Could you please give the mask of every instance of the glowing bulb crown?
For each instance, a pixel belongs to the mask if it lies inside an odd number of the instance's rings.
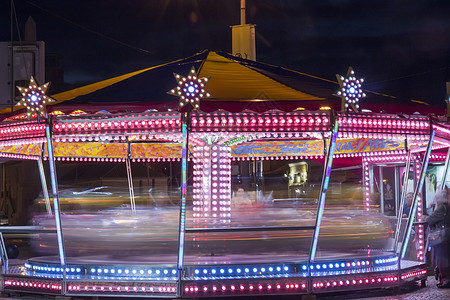
[[[45,104],[55,101],[46,95],[47,90],[49,85],[49,82],[39,87],[38,85],[33,77],[31,77],[29,87],[17,87],[20,92],[22,96],[20,100],[17,104],[19,106],[23,106],[27,108],[27,117],[30,118],[33,114],[37,114],[39,116],[45,116]]]
[[[349,110],[352,105],[357,112],[359,109],[359,100],[367,95],[362,91],[361,86],[365,79],[357,79],[353,70],[352,67],[349,67],[346,77],[340,75],[336,75],[340,86],[339,90],[334,95],[341,97],[345,105],[345,111]]]
[[[195,110],[199,110],[200,99],[204,98],[208,98],[212,96],[203,88],[209,79],[205,77],[203,78],[198,78],[194,67],[192,67],[187,78],[177,74],[174,74],[176,81],[177,79],[178,86],[167,93],[180,97],[179,105],[179,109],[185,108],[186,106],[191,105]]]

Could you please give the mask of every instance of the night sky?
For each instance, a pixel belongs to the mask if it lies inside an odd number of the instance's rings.
[[[247,0],[247,23],[256,24],[257,61],[281,66],[327,79],[336,80],[335,74],[345,75],[348,67],[352,65],[358,77],[365,77],[365,89],[444,106],[446,92],[445,82],[450,80],[450,0],[304,0]],[[15,10],[21,37],[26,19],[31,15],[37,24],[37,38],[46,42],[46,51],[62,55],[66,82],[72,86],[79,86],[136,70],[192,55],[204,49],[231,51],[231,25],[239,24],[239,14],[240,0],[82,0],[75,1],[46,0],[14,0]],[[0,41],[10,41],[10,0],[1,0],[0,5]],[[14,37],[18,41],[19,35],[15,26]]]

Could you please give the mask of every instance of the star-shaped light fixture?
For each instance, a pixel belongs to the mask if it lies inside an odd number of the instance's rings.
[[[20,106],[25,106],[27,109],[27,115],[29,119],[35,112],[38,116],[45,116],[45,104],[55,101],[46,95],[47,90],[49,83],[39,86],[38,85],[33,77],[31,77],[30,82],[28,87],[17,87],[20,92],[21,92],[22,96],[21,100],[16,104]]]
[[[180,97],[179,105],[179,109],[187,108],[190,104],[195,110],[199,110],[200,99],[205,98],[209,98],[211,95],[205,91],[205,85],[209,79],[206,77],[202,78],[198,78],[194,67],[192,67],[187,77],[182,76],[174,73],[174,75],[178,83],[178,86],[167,93]]]
[[[362,91],[361,86],[364,80],[363,78],[357,79],[353,70],[352,67],[349,67],[346,77],[337,74],[336,76],[338,80],[340,87],[338,91],[334,94],[342,98],[343,105],[347,112],[352,106],[355,111],[359,111],[359,100],[367,95]]]

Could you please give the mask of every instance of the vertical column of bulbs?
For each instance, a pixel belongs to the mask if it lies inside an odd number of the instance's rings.
[[[211,193],[210,189],[211,175],[211,170],[210,145],[205,145],[203,146],[198,146],[194,147],[194,156],[193,163],[194,161],[193,191],[193,223],[206,223],[210,215],[210,207]]]
[[[204,186],[204,182],[209,182],[209,178],[210,170],[208,162],[209,160],[209,153],[208,146],[201,145],[193,147],[193,190],[192,188],[193,196],[193,209],[192,218],[193,228],[207,227],[209,213],[209,209],[208,205],[210,197],[208,186]],[[193,241],[197,241],[197,243],[206,238],[207,233],[195,233]],[[200,245],[198,244],[193,246],[196,247]]]
[[[194,148],[194,172],[193,215],[194,223],[229,223],[231,216],[231,154],[229,146],[213,145],[199,146]]]
[[[211,149],[211,181],[212,215],[214,222],[229,223],[231,216],[231,147],[218,145],[213,145]]]
[[[417,252],[417,260],[422,261],[424,261],[424,229],[423,225],[418,225],[417,244],[416,242]],[[422,222],[423,220],[423,214],[422,195],[419,190],[419,192],[417,196],[417,211],[416,218],[418,222]],[[417,155],[414,159],[416,180],[417,184],[420,178],[420,171],[421,163],[418,156]]]
[[[369,166],[368,161],[365,159],[364,158],[362,162],[363,164],[363,183],[364,203],[365,206],[364,209],[367,213],[368,212],[370,207],[370,185]]]

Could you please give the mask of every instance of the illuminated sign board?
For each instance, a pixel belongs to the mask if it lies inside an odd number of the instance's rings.
[[[260,157],[283,156],[320,156],[324,155],[324,143],[320,140],[305,140],[301,141],[263,141],[235,144],[231,146],[231,157]],[[124,143],[72,142],[54,142],[54,153],[55,157],[93,157],[126,158],[128,151],[128,145]],[[356,138],[354,139],[341,139],[336,142],[335,154],[372,152],[402,150],[406,147],[405,146],[404,140],[396,139],[370,138]],[[131,158],[180,158],[182,149],[181,144],[173,143],[136,143],[130,145],[130,150]],[[9,153],[39,156],[41,154],[42,144],[26,144],[18,145],[0,146],[0,152],[5,153]],[[47,155],[47,149],[45,149],[45,155]],[[192,145],[190,152],[192,154]]]
[[[231,146],[231,155],[234,157],[241,157],[280,156],[284,156],[319,155],[323,155],[323,142],[315,140],[316,141],[285,141],[283,142],[279,141],[244,143]]]
[[[357,138],[355,139],[345,139],[337,140],[335,150],[335,154],[353,153],[372,152],[385,151],[400,150],[404,149],[404,140],[394,139],[372,138]]]

